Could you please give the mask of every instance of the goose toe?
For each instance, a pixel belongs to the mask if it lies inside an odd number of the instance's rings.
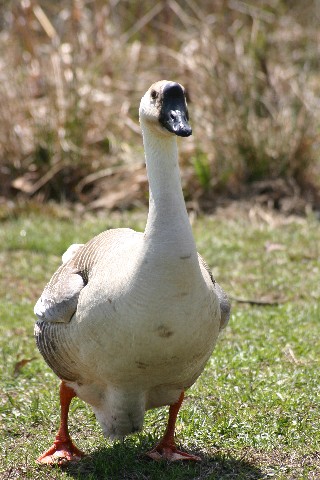
[[[42,464],[55,465],[53,464],[62,465],[69,462],[75,462],[80,460],[85,454],[75,446],[71,440],[67,440],[69,441],[61,442],[55,441],[53,445],[39,457],[36,461],[37,463]]]

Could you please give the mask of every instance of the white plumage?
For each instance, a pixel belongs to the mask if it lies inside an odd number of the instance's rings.
[[[213,279],[209,269],[197,252],[183,197],[179,172],[176,136],[191,135],[183,86],[172,82],[162,81],[151,86],[141,101],[139,113],[143,137],[150,192],[149,212],[145,232],[139,233],[129,229],[117,229],[105,231],[84,245],[72,245],[63,256],[63,263],[46,287],[35,307],[35,312],[38,317],[35,330],[38,347],[48,364],[67,386],[72,388],[76,395],[91,405],[105,435],[114,439],[142,429],[145,410],[163,405],[175,405],[181,394],[196,381],[212,352],[220,330],[228,320],[230,307],[225,293]],[[53,456],[63,457],[60,449],[59,454],[46,452],[39,460],[50,463]]]

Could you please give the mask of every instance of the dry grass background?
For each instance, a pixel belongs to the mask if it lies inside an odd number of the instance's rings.
[[[147,200],[146,180],[137,111],[141,96],[151,83],[161,78],[173,79],[184,84],[189,94],[189,104],[194,135],[182,145],[183,182],[187,201],[195,208],[212,208],[216,203],[216,194],[234,198],[253,195],[261,202],[286,211],[304,211],[309,204],[319,209],[320,155],[319,131],[320,119],[319,28],[320,6],[318,1],[263,0],[246,2],[238,0],[161,0],[157,1],[49,0],[2,1],[0,12],[0,198],[26,198],[80,201],[90,207],[126,208]]]

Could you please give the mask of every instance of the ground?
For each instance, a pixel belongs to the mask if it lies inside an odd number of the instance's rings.
[[[151,480],[220,479],[276,479],[281,480],[302,479],[315,480],[320,478],[319,389],[319,329],[320,307],[319,256],[320,234],[319,221],[313,216],[306,217],[283,216],[251,204],[232,204],[211,216],[191,217],[199,251],[213,270],[213,274],[230,295],[233,303],[232,317],[201,377],[188,392],[177,422],[176,436],[178,445],[202,457],[203,463],[192,465],[172,465],[153,463],[142,455],[160,439],[166,424],[167,408],[147,412],[144,431],[114,444],[105,440],[90,408],[78,400],[73,401],[70,418],[70,431],[77,445],[89,455],[79,463],[64,468],[36,466],[35,459],[51,444],[58,425],[58,380],[44,362],[36,348],[33,336],[33,306],[44,285],[60,262],[61,255],[70,244],[83,242],[104,229],[121,225],[143,229],[146,212],[100,215],[81,215],[59,206],[14,210],[1,222],[0,285],[0,350],[3,364],[0,389],[1,438],[0,479],[146,479]]]

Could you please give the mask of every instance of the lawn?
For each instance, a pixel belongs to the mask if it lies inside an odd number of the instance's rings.
[[[199,251],[211,266],[214,275],[233,299],[232,317],[201,377],[187,393],[177,424],[176,434],[178,445],[203,457],[203,463],[173,465],[153,463],[142,455],[153,446],[165,428],[167,408],[147,412],[143,432],[113,444],[105,440],[90,408],[79,400],[73,401],[70,417],[70,430],[76,444],[88,454],[80,463],[63,468],[38,466],[34,459],[53,442],[59,419],[58,396],[58,380],[47,366],[37,351],[33,337],[33,306],[44,285],[60,262],[61,255],[70,244],[83,242],[104,229],[119,226],[129,226],[142,230],[146,212],[93,216],[76,214],[51,206],[5,215],[1,223],[0,284],[0,351],[2,359],[0,392],[1,438],[0,479],[146,479],[151,480],[222,479],[320,479],[320,433],[319,424],[320,386],[319,357],[320,283],[319,279],[320,225],[316,218],[285,217],[250,205],[234,205],[211,216],[194,218],[193,225]]]

